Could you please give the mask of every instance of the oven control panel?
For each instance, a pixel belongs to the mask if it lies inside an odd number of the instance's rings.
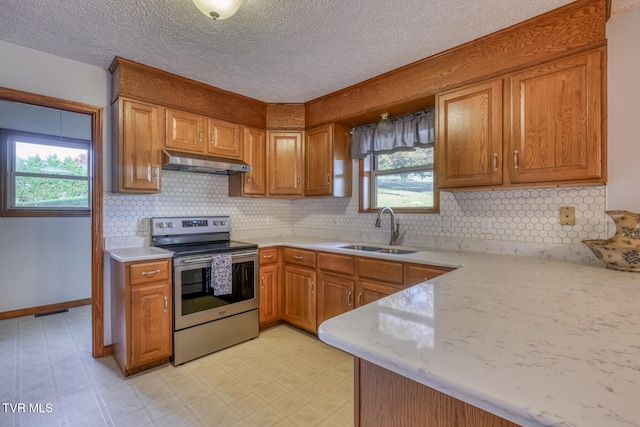
[[[160,217],[151,219],[151,236],[175,235],[222,232],[231,232],[231,221],[229,216],[217,216],[215,217]]]

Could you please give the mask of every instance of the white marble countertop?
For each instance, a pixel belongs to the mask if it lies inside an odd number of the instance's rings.
[[[428,386],[524,426],[574,426],[587,427],[640,426],[640,274],[608,270],[602,266],[525,257],[427,249],[408,255],[373,254],[338,248],[349,243],[302,237],[283,237],[251,240],[261,246],[281,245],[456,267],[461,268],[324,322],[319,328],[319,337],[329,344]]]
[[[173,256],[173,252],[160,248],[147,246],[145,247],[117,248],[106,250],[110,257],[121,262],[128,262],[166,258],[170,258]]]

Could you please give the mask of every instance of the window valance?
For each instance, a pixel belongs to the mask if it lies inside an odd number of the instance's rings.
[[[388,153],[404,149],[410,149],[414,147],[428,147],[433,146],[435,139],[435,109],[431,108],[426,110],[401,116],[391,119],[393,130],[387,134],[377,131],[377,123],[352,128],[352,146],[351,155],[353,159],[362,159],[371,154]]]

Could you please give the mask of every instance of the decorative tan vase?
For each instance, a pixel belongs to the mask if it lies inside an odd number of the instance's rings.
[[[605,211],[613,220],[616,226],[616,232],[614,236],[609,239],[603,240],[585,240],[581,242],[591,249],[597,258],[605,264],[607,268],[624,271],[640,272],[640,214],[633,213],[626,211]]]

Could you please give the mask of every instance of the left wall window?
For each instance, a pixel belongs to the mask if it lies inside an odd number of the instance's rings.
[[[7,161],[5,206],[9,210],[72,210],[89,211],[89,165],[90,141],[65,139],[43,135],[28,134],[21,132],[4,130],[3,134],[6,142]]]
[[[4,100],[0,101],[0,216],[35,217],[91,216],[92,187],[93,127],[91,115],[78,112]]]

